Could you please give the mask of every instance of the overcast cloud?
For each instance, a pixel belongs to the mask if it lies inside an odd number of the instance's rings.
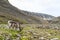
[[[60,16],[60,0],[9,0],[10,3],[16,7],[22,10],[27,10],[28,11],[41,13],[49,14],[55,16]]]

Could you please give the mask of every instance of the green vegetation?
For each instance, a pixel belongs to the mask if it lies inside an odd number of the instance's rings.
[[[27,23],[27,21],[19,19],[20,18],[16,18],[9,15],[8,16],[6,15],[7,16],[0,15],[0,24],[7,24],[8,20],[12,20],[17,21],[21,23]]]
[[[5,39],[10,38],[10,40],[16,39],[17,38],[17,34],[19,34],[19,32],[15,30],[2,27],[0,27],[0,40],[7,40]]]
[[[56,38],[60,39],[60,30],[51,29],[47,29],[39,28],[39,29],[31,27],[24,27],[22,31],[21,30],[22,40],[25,40],[23,39],[28,40],[39,40],[39,38],[44,37],[45,39],[46,40],[53,39],[51,38]],[[25,39],[27,38],[29,39]],[[26,38],[24,38],[24,37],[25,37]]]
[[[19,39],[20,37],[20,40],[40,40],[41,36],[42,37],[46,38],[44,39],[47,40],[55,38],[58,38],[60,40],[60,30],[52,29],[48,29],[44,28],[46,29],[42,28],[30,27],[29,25],[24,27],[23,27],[22,31],[19,31],[12,29],[5,28],[7,27],[5,26],[6,24],[3,25],[2,23],[0,26],[0,40],[7,40],[5,39],[10,38],[10,40],[17,40],[16,37],[17,39],[18,35],[20,35]]]

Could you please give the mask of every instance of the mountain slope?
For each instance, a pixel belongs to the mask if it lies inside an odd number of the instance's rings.
[[[48,15],[44,14],[40,14],[40,13],[37,14],[32,12],[28,12],[26,11],[20,10],[13,6],[7,1],[9,0],[0,0],[0,23],[7,23],[8,20],[13,20],[18,21],[24,23],[43,23],[41,22],[46,21],[41,19],[41,18],[45,18],[49,17],[49,18],[53,18],[53,16]],[[45,17],[45,16],[46,16],[47,17]]]

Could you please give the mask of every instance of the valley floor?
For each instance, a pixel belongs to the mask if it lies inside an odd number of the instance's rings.
[[[12,29],[8,29],[6,24],[0,24],[0,40],[60,40],[60,29],[55,29],[47,28],[39,27],[42,25],[40,24],[41,25],[37,24],[22,24],[21,27],[24,28],[20,31],[19,31]],[[37,26],[38,25],[40,26]],[[58,26],[58,25],[57,24],[57,26]]]

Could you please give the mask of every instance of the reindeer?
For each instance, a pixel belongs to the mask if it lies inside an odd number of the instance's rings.
[[[20,28],[21,23],[10,20],[8,21],[8,25],[10,29],[21,30],[21,26]]]

